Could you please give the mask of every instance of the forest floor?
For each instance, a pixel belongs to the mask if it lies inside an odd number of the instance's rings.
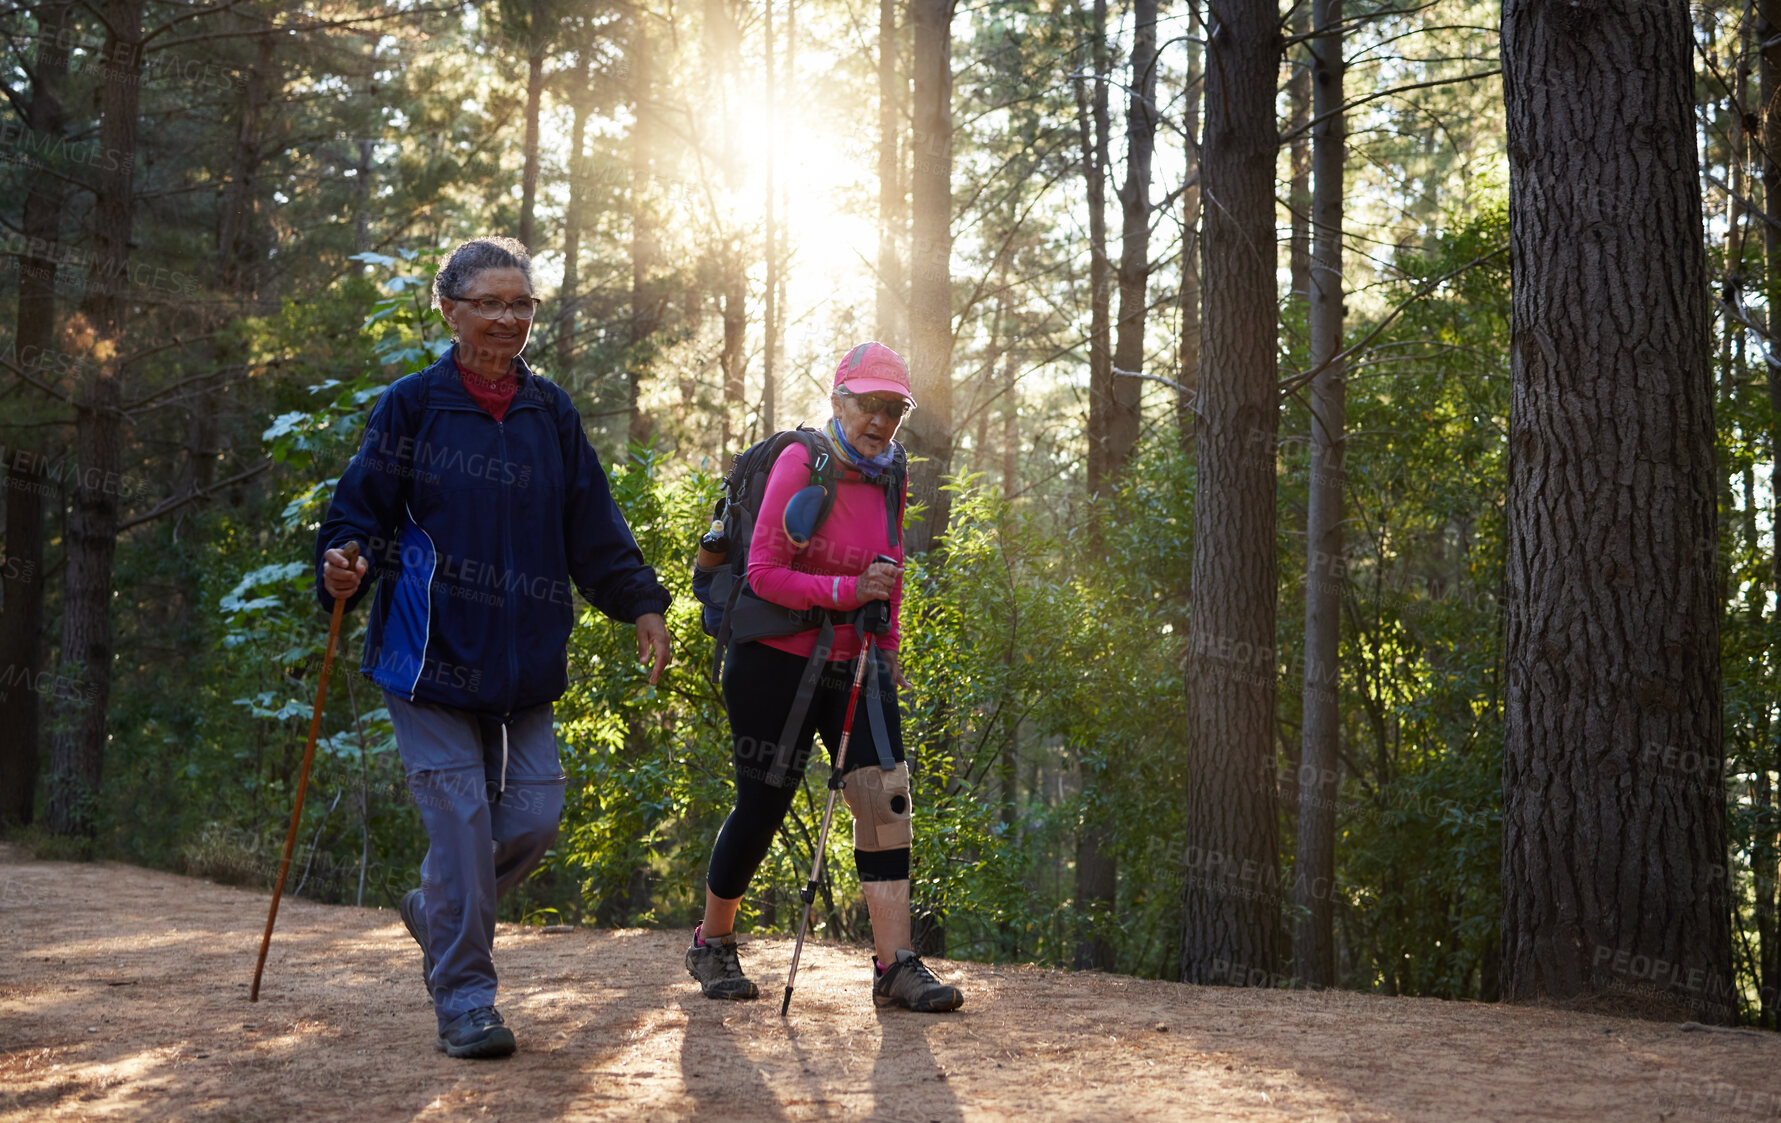
[[[496,943],[504,1012],[522,1048],[508,1061],[454,1061],[433,1050],[433,1020],[413,946],[395,912],[284,899],[259,1004],[246,1001],[267,896],[126,865],[36,862],[0,845],[0,1119],[622,1119],[706,1115],[727,1119],[1406,1119],[1725,1120],[1781,1117],[1781,1035],[1720,1031],[1554,1010],[1365,995],[1199,987],[1100,974],[935,961],[969,996],[958,1014],[936,1016],[873,1009],[863,948],[807,944],[790,1019],[777,1015],[790,939],[748,941],[743,956],[764,998],[736,1004],[704,1000],[680,964],[685,931],[581,930],[558,934],[502,924]]]

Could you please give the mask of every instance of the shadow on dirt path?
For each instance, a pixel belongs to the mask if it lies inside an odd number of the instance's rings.
[[[0,1120],[77,1119],[617,1119],[698,1116],[743,1120],[1190,1119],[1384,1119],[1751,1120],[1781,1118],[1781,1037],[1747,1031],[1690,1032],[1673,1025],[1548,1010],[1359,995],[1203,988],[1092,973],[936,961],[935,968],[967,990],[967,1005],[954,1015],[926,1016],[872,1007],[867,953],[854,947],[808,942],[791,1013],[777,1014],[791,941],[771,938],[746,942],[743,962],[763,996],[746,1004],[704,1000],[681,964],[686,932],[580,930],[559,935],[503,924],[496,939],[502,1010],[520,1038],[521,1053],[502,1062],[454,1062],[433,1050],[433,1021],[414,948],[393,911],[325,906],[287,897],[258,1005],[245,1001],[267,900],[264,895],[122,865],[28,862],[0,846]]]

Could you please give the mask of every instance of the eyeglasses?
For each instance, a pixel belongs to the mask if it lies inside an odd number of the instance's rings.
[[[532,320],[541,301],[533,297],[526,297],[510,302],[490,297],[485,298],[458,298],[459,302],[468,306],[482,318],[493,321],[501,319],[510,308],[517,320]]]
[[[865,413],[885,415],[894,420],[898,420],[915,407],[904,398],[886,398],[875,395],[859,395],[847,390],[843,387],[838,387],[835,392],[840,396],[853,400]]]

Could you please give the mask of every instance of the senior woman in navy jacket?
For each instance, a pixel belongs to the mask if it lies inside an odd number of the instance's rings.
[[[636,625],[639,659],[653,657],[652,684],[671,659],[664,614],[670,599],[632,537],[568,395],[520,360],[536,308],[527,249],[509,238],[478,238],[459,245],[435,278],[435,298],[457,341],[451,351],[425,371],[397,380],[375,403],[362,445],[341,478],[317,539],[318,595],[326,608],[338,597],[362,600],[364,577],[378,578],[361,671],[382,687],[408,780],[429,839],[420,886],[401,901],[402,919],[422,949],[424,977],[438,1017],[437,1048],[453,1056],[490,1057],[512,1054],[516,1041],[497,1011],[492,947],[498,898],[537,867],[556,835],[565,784],[554,737],[551,705],[567,688],[566,644],[575,618],[572,588],[609,617]],[[356,540],[366,555],[350,568],[341,547]]]

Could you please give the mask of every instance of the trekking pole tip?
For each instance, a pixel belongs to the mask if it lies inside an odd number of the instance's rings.
[[[788,984],[785,989],[780,1012],[781,1017],[787,1016],[792,995],[793,987]]]

